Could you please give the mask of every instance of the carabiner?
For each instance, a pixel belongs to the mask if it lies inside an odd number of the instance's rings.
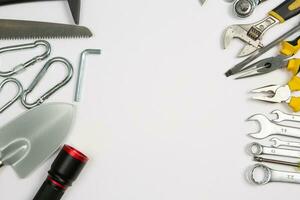
[[[9,101],[3,106],[0,109],[0,113],[2,113],[4,111],[20,98],[21,94],[22,96],[23,89],[22,85],[17,79],[13,78],[7,78],[3,80],[0,84],[0,91],[3,89],[4,85],[5,85],[9,82],[15,83],[18,89],[18,91],[16,95]]]
[[[60,57],[56,57],[51,59],[44,65],[44,66],[27,89],[23,91],[21,101],[24,106],[28,109],[30,109],[37,106],[41,104],[47,99],[54,93],[68,83],[71,79],[73,75],[73,69],[72,65],[69,61],[64,58]],[[68,71],[67,76],[59,83],[45,93],[38,99],[34,102],[32,103],[28,103],[26,99],[28,94],[32,92],[32,91],[40,81],[43,77],[51,65],[56,62],[59,62],[64,64]]]
[[[9,46],[1,48],[0,49],[0,53],[8,52],[11,51],[15,51],[19,50],[35,48],[39,46],[43,46],[46,48],[45,49],[44,53],[40,54],[41,55],[36,56],[24,63],[22,63],[12,68],[12,70],[6,71],[0,71],[0,76],[3,77],[7,77],[12,76],[24,70],[28,67],[42,60],[43,60],[49,56],[51,52],[51,47],[49,43],[47,41],[43,40],[38,40],[33,43],[28,43],[19,45]]]

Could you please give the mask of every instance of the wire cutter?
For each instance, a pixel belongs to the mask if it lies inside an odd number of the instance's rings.
[[[236,79],[239,79],[261,75],[272,72],[273,71],[282,68],[287,68],[287,70],[291,71],[293,75],[294,75],[298,74],[300,66],[300,59],[292,58],[294,59],[288,59],[293,56],[299,51],[300,47],[300,36],[297,37],[297,38],[291,41],[284,41],[281,43],[282,47],[280,51],[280,54],[276,56],[263,59],[247,67],[240,71],[240,76],[236,77]]]
[[[291,96],[293,92],[300,91],[300,77],[296,76],[292,76],[294,77],[289,81],[287,85],[270,85],[258,88],[251,91],[253,93],[261,93],[268,94],[264,96],[262,95],[253,96],[252,98],[257,100],[274,103],[280,103],[284,102],[288,104],[293,110],[295,112],[296,112],[300,111],[300,97]]]

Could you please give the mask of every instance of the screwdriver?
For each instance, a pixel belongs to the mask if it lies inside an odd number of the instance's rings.
[[[256,156],[254,156],[253,160],[258,162],[262,162],[276,164],[289,166],[298,168],[299,170],[300,168],[300,163],[297,163],[285,161],[272,159],[265,158]]]

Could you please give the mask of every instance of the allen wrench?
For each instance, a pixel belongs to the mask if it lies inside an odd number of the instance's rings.
[[[80,61],[78,71],[76,86],[74,101],[77,102],[79,102],[81,97],[82,90],[82,86],[84,71],[85,65],[86,55],[91,54],[100,54],[101,52],[101,50],[99,49],[86,49],[81,53],[80,57]]]

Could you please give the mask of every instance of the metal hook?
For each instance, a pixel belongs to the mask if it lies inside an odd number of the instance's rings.
[[[28,67],[42,60],[43,60],[49,56],[51,52],[51,48],[50,44],[46,41],[42,40],[38,40],[33,43],[28,43],[19,45],[9,46],[1,48],[0,49],[0,53],[2,53],[12,51],[27,49],[35,48],[39,46],[43,46],[46,48],[45,49],[44,53],[34,57],[26,62],[13,67],[13,69],[8,71],[0,71],[0,76],[3,77],[8,77],[18,73],[24,70]]]
[[[44,66],[27,89],[23,92],[21,101],[24,106],[28,109],[30,109],[37,106],[41,104],[47,99],[54,93],[68,83],[71,79],[73,75],[73,69],[72,65],[69,61],[64,58],[60,57],[56,57],[51,59],[44,65]],[[32,92],[32,91],[40,81],[43,77],[51,65],[56,62],[59,62],[64,64],[66,67],[68,71],[67,76],[59,83],[42,95],[39,99],[32,103],[28,103],[26,99],[28,94]]]
[[[0,113],[1,113],[7,109],[9,107],[15,102],[17,101],[22,94],[23,90],[22,84],[16,79],[14,78],[7,78],[3,80],[0,84],[0,92],[3,88],[5,84],[6,85],[9,82],[15,83],[18,89],[18,91],[16,95],[9,101],[3,106],[0,109]]]

